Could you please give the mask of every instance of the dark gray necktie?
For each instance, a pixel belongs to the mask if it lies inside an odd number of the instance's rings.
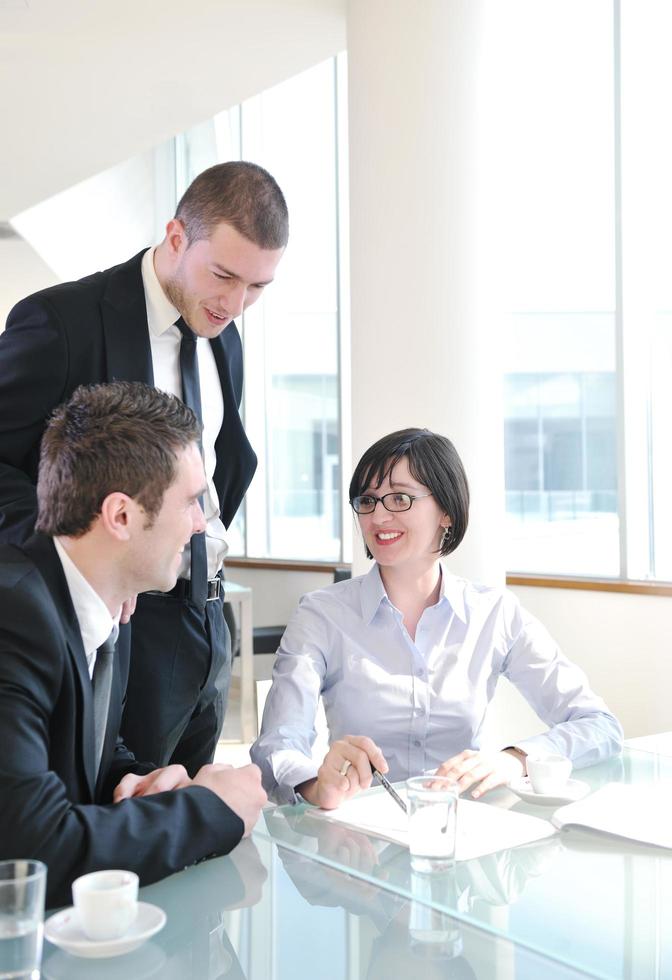
[[[95,744],[95,771],[97,777],[100,766],[107,725],[113,669],[116,628],[98,649],[92,678]]]
[[[202,425],[201,397],[195,335],[180,316],[176,324],[182,335],[179,358],[183,396],[183,401],[192,410]],[[192,536],[190,545],[191,549],[191,598],[202,610],[205,606],[207,591],[207,554],[205,534],[200,533]],[[204,502],[200,499],[201,507]]]

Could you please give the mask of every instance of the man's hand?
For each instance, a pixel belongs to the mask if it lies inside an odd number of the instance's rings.
[[[478,787],[472,791],[471,795],[475,800],[489,790],[508,783],[524,774],[524,763],[516,756],[508,752],[486,753],[470,750],[465,750],[442,764],[437,770],[436,775],[447,777],[455,783],[460,793],[477,783]]]
[[[371,763],[382,773],[387,773],[389,767],[379,747],[367,736],[346,736],[332,744],[318,772],[317,779],[309,780],[296,788],[308,802],[326,809],[333,809],[339,806],[341,802],[354,796],[359,790],[369,788],[372,780]]]
[[[191,785],[191,781],[186,770],[183,766],[175,764],[167,767],[157,769],[143,776],[130,773],[123,777],[113,792],[113,802],[117,803],[124,799],[147,796],[166,791],[172,790]]]
[[[120,624],[127,624],[130,620],[135,610],[137,603],[137,594],[130,597],[124,601],[121,608],[120,619]]]
[[[255,764],[237,768],[221,764],[210,764],[202,767],[193,780],[192,785],[204,786],[212,791],[242,819],[244,824],[244,837],[248,837],[258,819],[261,808],[267,801],[267,796],[261,785],[261,771]]]

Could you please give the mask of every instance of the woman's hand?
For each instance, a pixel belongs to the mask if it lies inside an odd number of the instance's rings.
[[[471,796],[476,799],[488,791],[502,785],[506,785],[524,774],[524,765],[521,759],[515,755],[506,751],[488,753],[471,750],[466,750],[444,762],[437,770],[436,775],[450,778],[456,785],[461,793],[478,783],[477,788],[472,791]]]
[[[385,774],[389,768],[381,751],[370,738],[363,736],[346,736],[332,744],[318,772],[317,778],[295,787],[308,802],[326,809],[333,809],[339,806],[343,801],[352,797],[361,789],[366,789],[371,785],[372,777],[371,764]]]

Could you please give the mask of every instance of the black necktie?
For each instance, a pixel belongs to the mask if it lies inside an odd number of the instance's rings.
[[[201,397],[195,335],[180,316],[176,324],[182,335],[179,359],[184,403],[193,411],[198,420],[202,425]],[[205,606],[207,591],[207,553],[204,533],[193,534],[191,541],[191,598],[202,610]],[[204,502],[200,499],[201,507]]]
[[[97,777],[100,766],[107,725],[113,668],[116,628],[98,649],[92,677],[94,721],[95,771]]]

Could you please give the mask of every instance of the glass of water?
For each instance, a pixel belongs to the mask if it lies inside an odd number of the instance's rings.
[[[0,978],[35,980],[39,979],[41,962],[46,878],[47,867],[39,861],[25,859],[0,861]]]
[[[448,870],[455,862],[456,824],[458,792],[453,782],[445,777],[421,776],[406,780],[408,807],[408,831],[411,866],[414,871],[424,873]]]

